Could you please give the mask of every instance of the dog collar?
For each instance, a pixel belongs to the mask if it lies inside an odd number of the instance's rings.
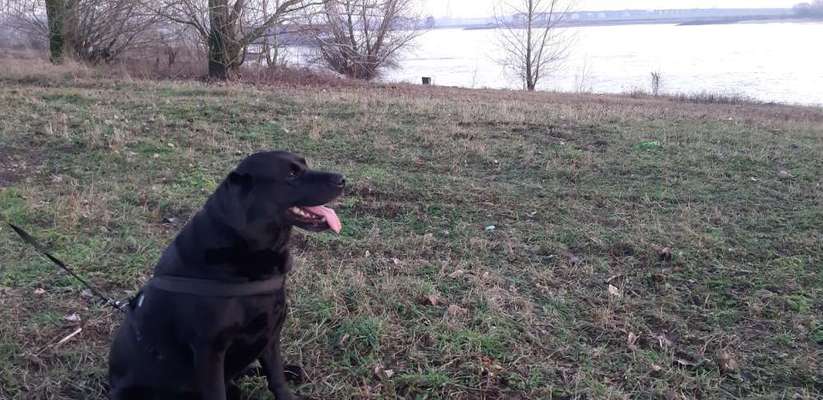
[[[232,283],[213,280],[190,278],[171,276],[155,276],[148,281],[145,286],[168,292],[210,297],[240,297],[270,294],[283,289],[284,276],[279,276],[265,280],[259,281]]]

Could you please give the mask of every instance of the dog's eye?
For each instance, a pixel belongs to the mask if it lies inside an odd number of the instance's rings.
[[[288,176],[288,177],[292,178],[298,176],[300,172],[300,168],[299,167],[295,165],[291,165],[289,169]]]

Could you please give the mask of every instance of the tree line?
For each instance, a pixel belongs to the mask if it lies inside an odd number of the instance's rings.
[[[297,42],[315,48],[315,62],[350,78],[369,80],[378,76],[382,69],[396,65],[399,55],[422,31],[435,26],[434,17],[419,18],[416,0],[0,0],[0,21],[28,39],[47,43],[51,62],[59,64],[71,59],[92,63],[110,63],[131,52],[144,62],[152,58],[159,64],[158,50],[164,54],[167,65],[174,65],[182,48],[202,61],[211,79],[224,80],[237,75],[239,68],[251,58],[270,66],[279,66],[283,61],[283,50],[286,44]],[[506,0],[496,9],[500,45],[498,62],[523,82],[523,88],[531,91],[568,54],[572,40],[561,27],[575,0]],[[144,49],[152,49],[156,54],[147,53]]]
[[[793,9],[794,9],[795,14],[801,17],[809,17],[818,18],[823,17],[823,0],[813,0],[815,1],[796,4]]]
[[[6,0],[1,3],[5,22],[19,33],[35,39],[47,38],[50,60],[57,65],[69,58],[92,63],[111,62],[131,50],[149,47],[166,47],[169,64],[175,62],[176,48],[185,43],[206,55],[209,78],[221,80],[231,78],[248,57],[252,48],[260,48],[260,54],[269,65],[277,64],[283,44],[279,37],[285,34],[298,35],[318,50],[318,62],[341,74],[357,79],[371,79],[377,76],[381,68],[392,65],[401,50],[419,33],[417,16],[410,0]]]

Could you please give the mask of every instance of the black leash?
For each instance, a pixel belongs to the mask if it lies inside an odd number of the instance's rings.
[[[106,296],[100,291],[86,281],[77,274],[64,263],[60,260],[48,253],[48,251],[35,240],[31,235],[21,228],[9,223],[8,225],[20,236],[22,240],[34,247],[40,254],[48,259],[67,273],[79,281],[97,297],[104,301],[106,305],[108,305],[122,312],[125,312],[124,307],[129,301],[116,301]]]

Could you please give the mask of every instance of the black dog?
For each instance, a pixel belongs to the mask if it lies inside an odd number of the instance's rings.
[[[204,206],[189,222],[165,251],[155,268],[154,276],[131,302],[126,319],[117,333],[110,352],[109,376],[112,399],[184,399],[223,400],[238,395],[231,381],[256,360],[260,361],[270,389],[278,400],[292,399],[286,384],[280,348],[280,331],[286,315],[285,277],[291,266],[288,244],[292,225],[311,231],[333,230],[339,232],[342,225],[332,209],[321,206],[341,195],[345,181],[342,175],[309,170],[304,159],[287,152],[263,152],[245,158],[221,184]]]

